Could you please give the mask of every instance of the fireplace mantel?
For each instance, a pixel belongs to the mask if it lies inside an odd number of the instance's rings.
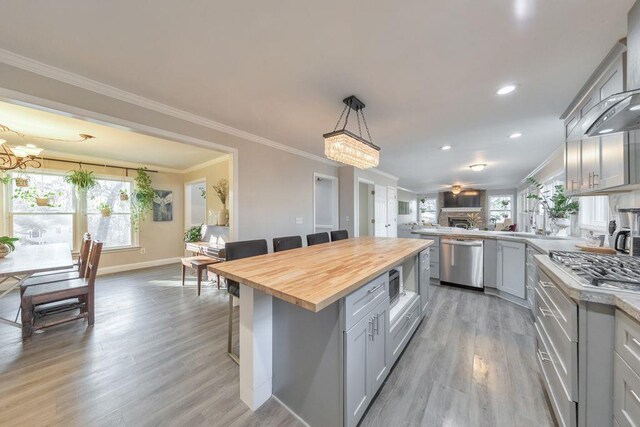
[[[471,207],[469,208],[442,208],[441,212],[445,212],[449,213],[454,212],[467,213],[476,212],[480,212],[482,208],[480,207]]]

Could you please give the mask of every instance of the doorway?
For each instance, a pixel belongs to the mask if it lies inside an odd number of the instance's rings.
[[[338,178],[336,177],[314,173],[314,233],[323,232],[328,232],[339,228],[338,219],[339,221],[338,202],[339,193],[338,184]]]
[[[367,181],[360,180],[358,183],[358,236],[374,236],[374,184]]]

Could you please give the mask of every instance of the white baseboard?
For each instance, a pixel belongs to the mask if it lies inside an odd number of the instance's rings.
[[[181,261],[181,257],[175,257],[171,258],[160,259],[136,263],[126,264],[114,266],[106,267],[98,267],[98,276],[103,275],[116,273],[147,268],[171,264],[180,263]]]

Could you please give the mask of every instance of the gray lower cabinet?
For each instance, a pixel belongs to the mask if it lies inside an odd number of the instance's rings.
[[[386,298],[355,325],[345,333],[344,351],[345,417],[345,423],[347,427],[356,426],[377,391],[383,382],[391,366],[388,360],[387,348],[389,313],[389,299]]]
[[[640,426],[640,378],[638,374],[640,367],[640,324],[618,309],[615,318],[615,346],[614,369],[614,422],[621,426]]]
[[[422,308],[422,317],[426,316],[429,304],[431,298],[430,283],[430,275],[431,271],[430,266],[430,255],[429,248],[420,253],[419,264],[420,271],[419,280],[419,291]]]
[[[498,290],[511,294],[521,299],[525,299],[525,259],[526,255],[524,243],[501,241],[497,241],[497,286]]]
[[[440,257],[440,238],[436,236],[428,236],[422,235],[421,238],[427,240],[433,241],[435,243],[428,248],[430,256],[430,277],[435,279],[439,279],[440,267],[439,263]]]

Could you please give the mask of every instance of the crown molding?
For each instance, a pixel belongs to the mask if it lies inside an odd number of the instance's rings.
[[[117,88],[88,78],[20,55],[5,49],[0,49],[0,62],[30,72],[87,90],[150,110],[205,127],[267,146],[296,155],[334,166],[339,166],[336,162],[277,142],[212,120]]]
[[[215,164],[221,163],[221,162],[230,160],[231,156],[228,154],[224,154],[226,155],[223,155],[208,161],[192,166],[181,171],[181,173],[185,173],[184,174],[192,172],[205,167],[211,166]]]
[[[369,171],[373,172],[385,177],[396,180],[396,181],[399,180],[399,177],[393,175],[376,168],[371,168],[373,169],[369,169]]]

